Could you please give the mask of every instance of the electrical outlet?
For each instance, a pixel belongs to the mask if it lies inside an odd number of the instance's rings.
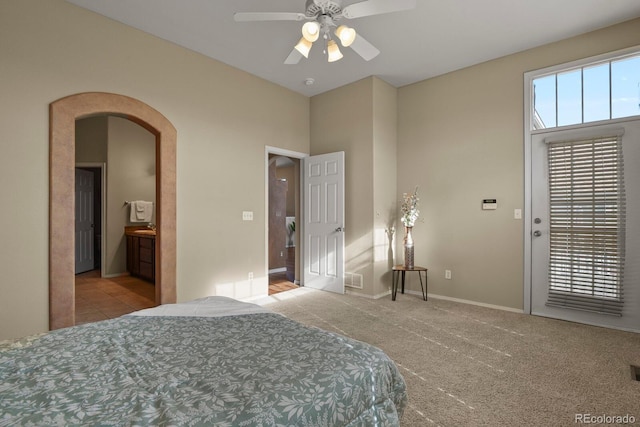
[[[254,277],[253,272],[249,272],[248,275],[248,280],[251,281],[252,281]]]
[[[445,279],[451,280],[452,276],[451,270],[445,270]]]

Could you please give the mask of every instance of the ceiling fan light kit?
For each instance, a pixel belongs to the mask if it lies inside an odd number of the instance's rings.
[[[326,44],[325,46],[328,62],[335,62],[343,57],[337,44],[331,37],[331,29],[336,28],[333,32],[340,41],[343,47],[349,47],[368,62],[381,52],[353,29],[345,25],[336,24],[342,19],[352,19],[412,9],[416,7],[416,0],[365,0],[342,8],[342,0],[306,0],[305,13],[254,12],[238,13],[234,15],[235,22],[263,21],[295,21],[308,20],[302,27],[302,37],[294,49],[285,60],[285,64],[297,64],[302,57],[308,58],[312,45],[319,37],[321,33]]]
[[[308,40],[304,37],[302,37],[298,43],[297,45],[296,43],[295,49],[299,52],[307,59],[312,46],[312,42]]]
[[[302,28],[302,34],[304,38],[310,42],[314,42],[318,39],[320,32],[320,25],[315,21],[311,21],[304,24]]]
[[[357,35],[355,30],[345,25],[341,25],[335,30],[335,35],[340,39],[341,43],[344,47],[350,47]]]
[[[328,62],[334,62],[339,60],[344,57],[343,56],[338,46],[334,40],[328,40],[327,43],[327,52]]]

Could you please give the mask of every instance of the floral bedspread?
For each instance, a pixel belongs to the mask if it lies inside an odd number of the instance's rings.
[[[23,348],[6,349],[0,353],[0,426],[14,425],[192,426],[397,426],[407,400],[405,384],[396,366],[382,351],[367,344],[303,325],[277,314],[270,313],[223,317],[143,317],[131,316],[59,330],[46,334]]]

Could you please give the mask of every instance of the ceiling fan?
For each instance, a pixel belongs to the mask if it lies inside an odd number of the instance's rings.
[[[286,64],[297,64],[303,56],[307,58],[314,42],[321,37],[324,42],[324,51],[327,55],[328,62],[335,62],[343,57],[336,42],[332,37],[332,33],[339,39],[343,47],[350,47],[365,60],[368,61],[376,57],[381,52],[352,28],[340,23],[341,19],[352,19],[412,9],[416,7],[416,0],[367,0],[342,7],[342,0],[306,0],[305,13],[287,12],[242,12],[233,14],[236,22],[262,21],[307,21],[302,27],[302,37],[284,62]]]

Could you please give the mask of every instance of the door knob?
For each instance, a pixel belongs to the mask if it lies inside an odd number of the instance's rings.
[[[337,232],[343,232],[344,230],[344,228],[343,227],[339,227],[334,230]]]
[[[536,237],[540,237],[542,235],[541,231],[537,230],[533,232],[533,235]]]

